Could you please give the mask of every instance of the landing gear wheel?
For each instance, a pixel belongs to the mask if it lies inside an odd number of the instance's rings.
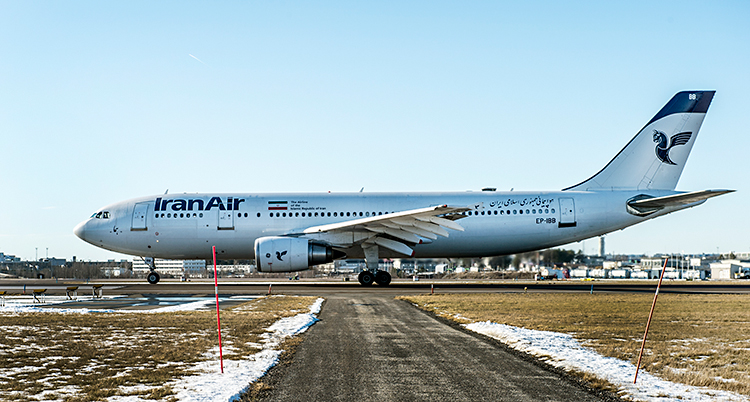
[[[375,279],[374,279],[377,284],[381,286],[387,286],[390,284],[391,280],[391,276],[388,272],[384,271],[378,271],[375,275]]]
[[[148,274],[147,279],[148,282],[153,285],[158,283],[160,279],[160,275],[156,272],[153,271]]]
[[[371,286],[375,280],[375,275],[374,275],[369,271],[362,271],[358,276],[358,280],[362,286]]]

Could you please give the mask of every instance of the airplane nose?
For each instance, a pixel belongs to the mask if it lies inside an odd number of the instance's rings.
[[[83,240],[85,240],[85,229],[84,227],[86,222],[80,222],[74,229],[74,234],[78,237]]]

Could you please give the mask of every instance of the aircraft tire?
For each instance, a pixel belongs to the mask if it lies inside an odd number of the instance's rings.
[[[362,286],[371,286],[375,280],[375,275],[374,275],[369,271],[362,271],[358,276],[358,280]]]
[[[391,276],[388,272],[384,271],[378,271],[375,275],[375,281],[378,285],[383,286],[387,286],[390,284],[391,280]]]
[[[147,276],[147,282],[153,285],[158,283],[160,279],[160,275],[156,272],[151,271]]]

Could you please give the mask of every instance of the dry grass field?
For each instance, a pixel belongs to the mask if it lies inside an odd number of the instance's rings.
[[[206,353],[217,346],[216,317],[214,311],[193,311],[166,313],[115,313],[68,314],[44,313],[0,314],[0,400],[30,401],[35,400],[96,401],[115,396],[138,396],[144,399],[172,399],[173,391],[166,383],[177,378],[190,374],[192,364],[206,359]],[[224,358],[228,360],[248,356],[259,351],[260,334],[278,319],[309,311],[309,306],[317,299],[312,297],[269,297],[255,300],[222,312],[222,335],[225,348]]]
[[[671,381],[729,391],[750,395],[750,295],[679,295],[662,293],[659,297],[649,334],[642,365],[650,373]],[[415,303],[421,308],[462,323],[473,321],[488,321],[532,329],[570,333],[585,346],[591,347],[600,354],[636,363],[654,294],[504,293],[500,294],[474,294],[428,295],[399,298]]]

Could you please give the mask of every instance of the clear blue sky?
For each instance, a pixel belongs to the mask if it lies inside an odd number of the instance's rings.
[[[339,191],[460,191],[490,186],[503,190],[557,190],[587,178],[606,164],[676,91],[692,89],[718,90],[677,189],[729,188],[739,190],[695,208],[608,235],[608,251],[623,253],[750,251],[747,110],[750,91],[750,3],[740,1],[590,2],[571,5],[566,2],[205,2],[0,1],[0,137],[2,141],[2,196],[0,200],[0,251],[33,260],[35,247],[56,257],[87,259],[130,258],[93,247],[73,236],[72,228],[102,206],[136,196],[174,192],[240,192]],[[582,243],[588,253],[595,251],[595,239]]]

